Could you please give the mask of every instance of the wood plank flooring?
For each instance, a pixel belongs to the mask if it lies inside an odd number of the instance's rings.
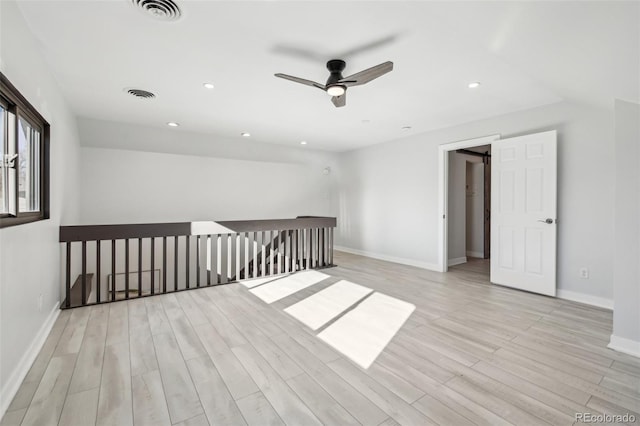
[[[296,425],[576,425],[575,413],[632,414],[640,425],[640,360],[607,349],[613,319],[610,311],[488,284],[486,262],[475,260],[443,274],[344,253],[334,253],[338,267],[322,271],[331,277],[268,306],[239,283],[62,312],[0,425],[73,426],[98,425]],[[414,304],[417,308],[369,369],[364,370],[316,337],[318,331],[313,331],[285,313],[284,309],[343,279]]]

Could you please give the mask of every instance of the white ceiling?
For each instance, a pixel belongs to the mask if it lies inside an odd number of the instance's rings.
[[[129,0],[91,1],[67,1],[49,0],[18,2],[28,24],[39,40],[70,105],[78,116],[164,127],[168,121],[180,122],[179,131],[202,132],[240,140],[240,132],[251,131],[253,141],[297,146],[301,140],[309,141],[308,148],[344,151],[417,133],[556,102],[565,99],[611,108],[614,98],[639,101],[639,2],[549,2],[287,1],[177,1],[184,14],[178,22],[158,22],[135,9]],[[324,83],[327,78],[325,61],[344,52],[377,42],[381,45],[339,58],[347,60],[346,76],[390,59],[395,65],[394,71],[366,85],[349,89],[346,108],[335,108],[326,94],[316,89],[273,77],[278,71]],[[123,93],[124,87],[148,89],[158,95],[155,100],[139,100]],[[471,81],[483,82],[480,88],[472,90],[466,86]],[[215,83],[215,90],[203,89],[203,82]],[[318,58],[292,53],[299,49]]]

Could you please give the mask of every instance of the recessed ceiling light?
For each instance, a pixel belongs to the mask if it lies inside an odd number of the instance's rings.
[[[300,144],[303,145],[307,145],[307,141],[301,141]]]
[[[242,131],[241,136],[246,137],[250,137],[251,135],[251,134],[247,132],[243,132]]]
[[[400,129],[403,131],[406,131],[411,130],[412,127],[410,126],[404,126]]]
[[[179,125],[179,123],[175,122],[168,122],[167,125],[171,127],[178,127]]]
[[[207,89],[214,89],[214,85],[211,83],[204,83],[203,86]]]
[[[472,82],[468,84],[468,87],[474,89],[472,88],[477,88],[482,84],[479,82]]]

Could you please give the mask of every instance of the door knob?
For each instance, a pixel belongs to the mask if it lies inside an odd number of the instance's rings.
[[[549,218],[542,220],[538,220],[538,222],[540,222],[548,224],[553,224],[554,222],[554,220],[550,218]]]

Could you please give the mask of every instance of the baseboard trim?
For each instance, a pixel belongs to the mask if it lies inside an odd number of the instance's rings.
[[[612,334],[610,338],[610,342],[607,347],[616,351],[640,358],[640,342],[622,337],[616,336]]]
[[[415,267],[432,271],[440,272],[439,265],[430,263],[417,261],[409,259],[396,257],[360,250],[342,246],[334,246],[334,250],[341,251],[348,253],[359,255],[372,258]]]
[[[480,258],[484,258],[484,253],[482,252],[471,251],[467,251],[466,254],[467,257]]]
[[[613,309],[613,300],[581,293],[559,289],[557,291],[557,297],[563,299],[594,306],[611,310]]]
[[[40,328],[26,351],[6,383],[2,388],[0,392],[0,419],[2,418],[14,397],[45,342],[60,313],[58,301]]]
[[[461,257],[448,259],[448,266],[453,266],[465,263],[467,262],[467,257],[465,256],[463,257]]]

